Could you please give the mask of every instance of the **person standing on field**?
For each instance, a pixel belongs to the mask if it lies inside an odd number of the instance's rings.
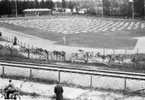
[[[58,81],[57,84],[54,89],[54,91],[56,95],[56,100],[63,100],[63,88]]]

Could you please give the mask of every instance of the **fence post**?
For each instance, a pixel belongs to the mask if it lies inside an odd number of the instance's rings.
[[[31,48],[32,50],[33,52],[33,44]]]
[[[53,56],[52,51],[50,55],[51,57],[51,61],[53,61]]]
[[[29,48],[29,43],[28,45],[28,50]]]
[[[6,68],[2,67],[2,78],[4,78],[5,74],[5,69]]]
[[[138,50],[139,51],[137,47],[137,54],[139,53]]]
[[[32,69],[30,69],[30,72],[29,79],[32,80]]]
[[[115,49],[113,49],[113,55],[115,55]]]
[[[13,43],[13,38],[11,38],[11,42]]]
[[[103,49],[103,55],[105,55],[105,49]]]
[[[92,75],[90,75],[90,88],[92,88]]]
[[[58,80],[60,83],[60,70],[58,70]]]
[[[19,40],[17,40],[17,44],[19,45]]]
[[[64,63],[66,60],[66,53],[65,51],[64,58]],[[88,63],[88,59],[87,57],[87,61]]]
[[[48,55],[48,51],[46,49],[45,52],[47,57],[47,61],[49,61]]]
[[[24,42],[24,48],[26,48],[26,44]]]
[[[126,93],[127,85],[127,81],[128,80],[124,79],[124,93]]]
[[[28,53],[28,58],[30,58],[30,50],[28,49],[26,49]]]
[[[22,40],[20,43],[21,48],[22,46],[23,48],[22,44]]]
[[[126,48],[125,51],[125,57],[127,53],[127,52]]]
[[[12,61],[12,48],[9,47],[11,59]]]

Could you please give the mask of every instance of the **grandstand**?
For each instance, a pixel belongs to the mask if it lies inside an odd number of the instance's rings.
[[[25,17],[28,16],[36,16],[45,15],[52,14],[52,10],[50,9],[45,8],[41,9],[27,9],[23,10],[23,11],[25,15]]]

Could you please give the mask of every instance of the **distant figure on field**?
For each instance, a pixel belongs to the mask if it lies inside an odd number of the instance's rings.
[[[2,32],[0,32],[0,38],[2,36]]]
[[[57,84],[54,89],[54,91],[56,95],[56,100],[63,100],[63,88],[58,81]]]
[[[8,84],[4,89],[5,94],[6,92],[6,96],[7,98],[5,99],[11,99],[10,94],[12,94],[16,92],[16,89],[13,83],[12,84],[12,79],[11,81],[10,79]]]
[[[65,45],[66,43],[66,36],[64,34],[63,41]]]
[[[13,45],[17,45],[17,37],[14,37],[14,41]]]

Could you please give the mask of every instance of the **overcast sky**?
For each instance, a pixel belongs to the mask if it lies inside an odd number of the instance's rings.
[[[54,1],[63,1],[61,0],[51,0]],[[42,0],[37,0],[40,1]],[[35,0],[33,0],[33,1],[34,1]]]
[[[52,0],[55,1],[62,1],[60,0]]]

